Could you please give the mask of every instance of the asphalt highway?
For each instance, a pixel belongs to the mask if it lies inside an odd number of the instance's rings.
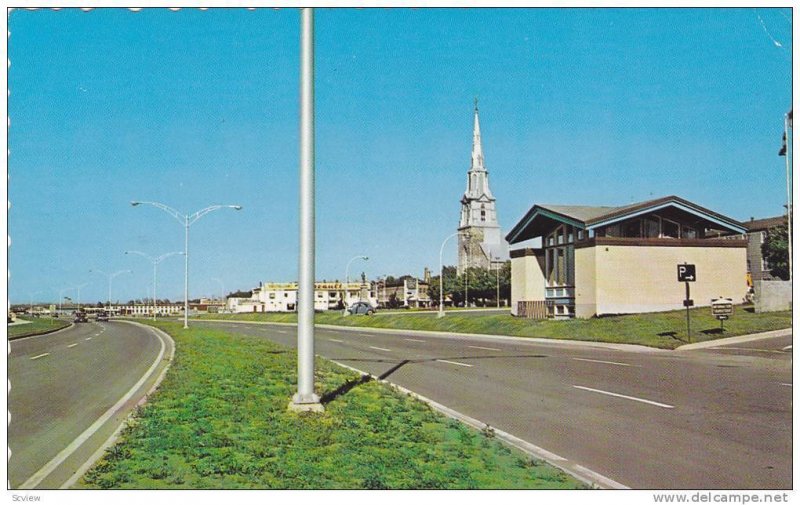
[[[59,488],[75,476],[76,472],[109,437],[151,385],[158,371],[156,361],[160,355],[167,356],[171,341],[163,341],[149,329],[122,322],[88,322],[51,334],[14,340],[9,342],[8,376],[11,385],[8,400],[11,418],[8,430],[8,441],[12,454],[8,464],[8,484],[11,489],[34,487],[41,489]],[[149,381],[140,381],[150,371]]]
[[[316,329],[316,354],[383,378],[513,435],[627,487],[643,489],[792,489],[792,401],[791,336],[696,351],[661,351],[628,347],[608,348],[581,345],[414,333],[387,334],[364,329]],[[259,335],[288,346],[296,347],[296,328],[292,326],[196,321],[192,325],[212,325],[237,333]]]

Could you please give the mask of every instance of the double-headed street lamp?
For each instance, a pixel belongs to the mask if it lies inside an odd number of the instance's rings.
[[[108,292],[107,305],[110,310],[112,295],[112,283],[114,278],[122,274],[127,273],[132,273],[132,270],[121,270],[110,274],[98,269],[90,269],[89,272],[102,274],[108,276]]]
[[[348,314],[346,297],[348,284],[349,284],[349,270],[351,263],[355,260],[360,259],[366,261],[369,259],[367,256],[361,255],[357,255],[349,260],[347,264],[346,269],[345,283],[343,289],[343,299],[344,309],[343,316],[347,316]]]
[[[157,279],[157,267],[160,262],[169,257],[175,255],[181,255],[185,253],[179,251],[167,253],[157,257],[153,257],[142,252],[138,251],[125,251],[125,254],[135,254],[143,257],[149,260],[153,263],[153,320],[156,321],[157,305],[157,297],[156,293]]]
[[[188,316],[189,308],[188,304],[189,278],[189,256],[188,252],[189,240],[189,227],[195,222],[208,213],[221,209],[230,208],[238,211],[243,207],[239,205],[213,205],[200,210],[192,214],[182,214],[175,209],[159,202],[141,201],[132,201],[130,205],[135,206],[143,204],[151,205],[160,209],[171,215],[183,225],[185,229],[185,248],[184,252],[185,260],[184,320],[184,329],[188,329]]]

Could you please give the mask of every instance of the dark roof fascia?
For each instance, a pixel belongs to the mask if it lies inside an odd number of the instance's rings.
[[[737,233],[746,233],[747,230],[743,224],[739,222],[683,199],[676,196],[670,196],[653,200],[614,211],[610,213],[587,221],[587,228],[592,229],[611,224],[654,211],[673,206],[707,220],[715,224],[722,226],[728,230]]]
[[[506,236],[506,241],[510,244],[515,243],[515,239],[539,216],[549,218],[562,223],[571,225],[581,229],[585,229],[586,225],[583,221],[552,211],[538,205],[534,205],[510,232]]]

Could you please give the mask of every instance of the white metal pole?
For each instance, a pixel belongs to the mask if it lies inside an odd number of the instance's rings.
[[[188,297],[189,290],[188,286],[189,282],[189,256],[188,252],[189,242],[189,218],[187,214],[185,217],[185,249],[184,253],[185,257],[185,274],[184,305],[184,329],[188,329],[188,318],[189,304]]]
[[[792,209],[791,186],[791,182],[790,169],[791,163],[790,159],[791,155],[791,146],[792,140],[789,134],[789,116],[787,112],[784,120],[786,143],[786,168],[787,190],[787,232],[788,254],[789,280],[791,281],[792,277]]]
[[[443,250],[446,243],[449,239],[459,234],[461,232],[456,232],[447,237],[443,242],[440,248],[440,299],[438,317],[440,318],[445,316],[444,310],[443,299],[444,283],[443,260]]]
[[[154,304],[153,313],[153,321],[156,321],[157,307],[157,268],[158,260],[154,258],[153,262],[154,270],[153,293],[153,300]]]
[[[312,8],[302,8],[301,12],[300,85],[300,228],[298,294],[298,390],[288,408],[295,410],[308,410],[319,411],[323,409],[318,397],[314,392],[314,291],[315,269],[315,217],[314,194],[314,12]]]

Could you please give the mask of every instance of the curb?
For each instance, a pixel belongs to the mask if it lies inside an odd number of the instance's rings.
[[[457,411],[391,382],[377,377],[371,374],[333,360],[329,360],[338,365],[355,372],[362,376],[367,376],[392,388],[425,403],[435,410],[447,417],[457,420],[477,430],[491,429],[495,437],[507,444],[529,455],[545,461],[551,465],[565,472],[591,487],[599,487],[605,489],[631,489],[620,483],[526,441]]]
[[[670,350],[634,344],[612,343],[577,340],[554,339],[534,337],[523,337],[470,333],[462,333],[438,331],[382,328],[354,326],[347,326],[320,324],[315,324],[316,328],[351,332],[368,331],[379,333],[405,335],[415,335],[439,338],[453,338],[495,340],[523,343],[532,343],[557,346],[574,346],[591,347],[641,353],[655,353],[672,352]],[[207,319],[195,319],[195,321],[204,322],[266,325],[289,326],[297,326],[297,323]]]
[[[721,339],[712,340],[683,345],[676,348],[675,351],[686,351],[711,348],[734,344],[792,335],[793,329],[791,328],[783,329],[747,335],[743,335]]]
[[[7,339],[9,342],[25,338],[29,338],[52,334],[58,332],[66,330],[75,326],[75,323],[70,322],[69,325],[61,328],[53,329],[33,334],[27,335],[23,335],[12,337],[10,337]]]

